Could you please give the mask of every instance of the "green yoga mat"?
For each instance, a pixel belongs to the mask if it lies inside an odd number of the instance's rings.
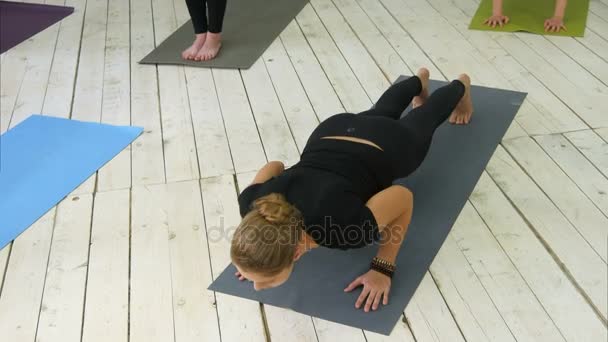
[[[568,0],[564,21],[567,31],[562,31],[558,33],[545,32],[544,27],[544,21],[552,16],[554,12],[555,0],[503,0],[503,14],[511,19],[506,26],[493,28],[484,25],[484,21],[490,17],[492,13],[492,0],[481,0],[480,5],[468,28],[478,30],[510,32],[524,31],[537,34],[580,37],[584,36],[589,4],[589,0]]]

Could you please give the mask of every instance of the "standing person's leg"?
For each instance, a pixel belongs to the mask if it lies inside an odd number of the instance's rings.
[[[227,0],[207,0],[207,6],[209,17],[209,32],[204,45],[197,55],[198,60],[210,60],[216,57],[221,47],[221,35],[226,8],[227,4]]]
[[[190,60],[194,59],[201,48],[203,47],[206,40],[208,25],[206,11],[206,0],[186,0],[187,7],[192,20],[195,34],[195,39],[192,45],[187,49],[182,52],[182,58]]]
[[[400,82],[394,84],[387,90],[383,94],[372,109],[360,113],[360,115],[375,116],[381,116],[398,119],[414,98],[426,98],[428,95],[429,71],[425,67],[418,70],[417,75]]]
[[[408,134],[414,142],[417,153],[414,162],[416,167],[420,165],[424,159],[430,146],[434,132],[441,124],[449,118],[450,123],[459,124],[467,124],[470,120],[473,110],[472,102],[470,92],[470,79],[467,74],[462,74],[458,79],[453,81],[448,85],[438,89],[431,95],[425,103],[409,112],[405,117],[399,120],[399,123],[408,129]]]

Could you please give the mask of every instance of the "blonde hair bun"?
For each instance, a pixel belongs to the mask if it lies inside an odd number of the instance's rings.
[[[289,220],[296,215],[296,210],[285,198],[282,194],[273,193],[255,200],[253,204],[253,209],[257,211],[262,217],[270,223],[281,224],[285,224],[289,223]]]

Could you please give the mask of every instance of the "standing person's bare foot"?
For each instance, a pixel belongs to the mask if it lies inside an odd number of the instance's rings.
[[[216,57],[222,45],[221,40],[221,33],[213,33],[209,32],[206,39],[205,43],[196,55],[195,60],[200,61],[207,61],[212,59]]]
[[[470,77],[466,74],[462,74],[457,78],[465,85],[465,92],[463,96],[452,113],[449,118],[449,122],[453,124],[467,124],[470,122],[473,111],[473,105],[471,95],[471,82]]]
[[[428,69],[423,67],[418,70],[417,75],[420,80],[422,84],[422,89],[419,95],[414,97],[412,101],[412,108],[416,108],[424,104],[427,99],[429,95],[428,88],[429,83],[430,73]]]
[[[195,40],[191,46],[187,49],[182,52],[182,58],[186,60],[194,60],[195,57],[199,50],[203,47],[206,40],[206,33],[202,33],[200,34],[196,34],[196,36]]]

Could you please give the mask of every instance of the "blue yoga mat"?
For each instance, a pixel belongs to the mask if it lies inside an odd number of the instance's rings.
[[[143,128],[113,126],[37,115],[33,115],[0,137],[0,249],[14,239],[89,177],[126,147],[141,134]]]

